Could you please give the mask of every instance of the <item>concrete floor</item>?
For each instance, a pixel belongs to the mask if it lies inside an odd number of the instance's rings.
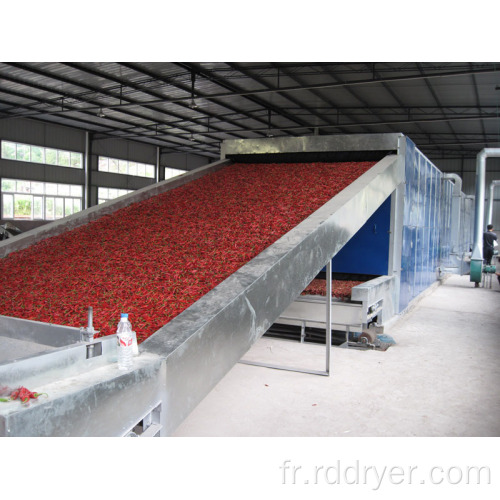
[[[261,436],[265,437],[282,436],[358,436],[391,436],[395,437],[418,436],[500,436],[500,333],[499,320],[500,288],[495,276],[491,288],[474,288],[468,277],[451,276],[435,288],[385,330],[398,342],[386,351],[365,351],[333,347],[331,353],[331,376],[327,377],[237,364],[191,414],[176,431],[176,436]],[[262,337],[244,358],[246,359],[319,370],[325,368],[325,347]]]

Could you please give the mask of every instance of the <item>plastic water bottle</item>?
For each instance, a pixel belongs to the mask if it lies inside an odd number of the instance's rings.
[[[132,350],[134,356],[138,356],[139,353],[138,348],[137,336],[135,331],[133,330],[130,322],[128,319],[128,314],[124,313],[122,313],[122,317],[124,314],[125,318],[125,321],[124,319],[123,324],[128,323],[128,325],[131,331],[133,340],[133,345],[132,343],[133,348]],[[120,329],[121,322],[121,320],[118,326]]]
[[[128,314],[122,312],[120,321],[117,328],[118,361],[118,368],[121,370],[128,370],[132,368],[133,362],[133,336],[131,324],[128,320]]]

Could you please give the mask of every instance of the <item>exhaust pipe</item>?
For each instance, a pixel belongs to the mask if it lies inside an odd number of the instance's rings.
[[[495,180],[490,183],[489,192],[488,204],[487,219],[487,224],[492,224],[493,212],[494,191],[496,186],[500,185],[500,180]]]
[[[451,253],[458,253],[459,249],[459,240],[461,223],[460,218],[462,182],[461,177],[453,173],[447,173],[442,176],[442,181],[449,180],[453,181],[452,203],[451,212]]]
[[[477,155],[476,168],[476,184],[475,207],[474,232],[474,241],[471,259],[470,276],[470,281],[475,282],[477,288],[482,280],[482,267],[483,263],[482,246],[482,236],[484,229],[484,215],[485,183],[486,158],[491,157],[500,157],[500,148],[485,148]]]

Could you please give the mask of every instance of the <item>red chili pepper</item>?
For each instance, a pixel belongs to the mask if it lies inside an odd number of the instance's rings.
[[[19,397],[22,403],[27,403],[29,400],[31,395],[31,391],[24,387],[21,387],[19,393]]]
[[[134,318],[134,328],[142,334],[137,338],[142,342],[164,324],[172,319],[303,220],[370,168],[374,163],[318,163],[307,164],[234,164],[177,188],[129,206],[60,235],[50,238],[0,259],[0,273],[16,275],[17,279],[6,282],[0,291],[0,308],[5,315],[78,327],[85,323],[86,317],[81,305],[94,307],[94,325],[100,332],[99,336],[115,333],[118,313],[126,309]]]
[[[16,390],[12,391],[9,398],[0,398],[0,402],[6,402],[14,400],[20,399],[22,403],[28,403],[30,399],[36,399],[42,395],[48,396],[46,393],[41,393],[33,392],[22,386]]]

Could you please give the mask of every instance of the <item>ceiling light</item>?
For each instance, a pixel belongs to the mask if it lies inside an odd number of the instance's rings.
[[[101,107],[99,111],[97,114],[98,117],[103,118],[106,116],[103,111]]]
[[[189,106],[191,109],[195,109],[198,108],[198,103],[197,105],[194,99],[195,98],[192,98],[190,103]]]

